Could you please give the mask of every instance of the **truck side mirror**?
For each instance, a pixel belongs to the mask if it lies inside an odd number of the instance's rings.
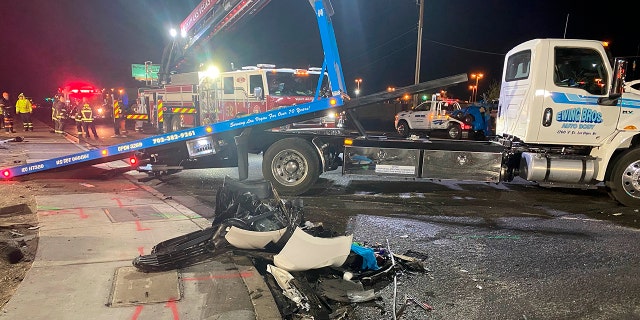
[[[610,106],[614,106],[618,104],[618,100],[621,96],[624,90],[624,82],[626,73],[627,65],[627,61],[623,59],[616,58],[614,64],[612,80],[610,91],[608,97],[602,97],[598,99],[598,104],[603,105]]]
[[[616,58],[614,65],[613,74],[610,93],[610,98],[620,97],[624,89],[624,82],[626,73],[627,65],[627,61],[623,59]]]
[[[262,87],[255,87],[254,90],[254,96],[255,96],[257,100],[263,100],[264,98],[263,90]]]

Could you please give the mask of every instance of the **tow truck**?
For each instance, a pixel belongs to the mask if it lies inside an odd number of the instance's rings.
[[[205,167],[238,166],[240,180],[248,179],[248,152],[263,152],[262,174],[282,194],[295,195],[304,193],[313,185],[322,172],[342,168],[343,174],[367,176],[379,175],[429,181],[445,179],[470,180],[495,183],[508,182],[518,177],[545,187],[555,187],[587,189],[605,187],[614,199],[626,206],[640,207],[640,131],[637,111],[640,107],[640,80],[630,78],[636,58],[617,58],[609,61],[609,52],[600,41],[571,39],[534,39],[518,45],[507,53],[503,69],[495,138],[485,141],[411,139],[394,139],[369,135],[358,122],[354,110],[367,105],[409,94],[427,92],[467,81],[467,74],[443,78],[351,100],[347,95],[335,37],[330,17],[332,13],[329,1],[310,1],[314,10],[325,55],[321,70],[328,73],[329,93],[324,97],[317,92],[314,101],[151,137],[117,145],[0,170],[5,179],[42,171],[123,159],[137,155],[144,167],[156,167],[156,172],[170,173],[189,168]],[[271,128],[318,117],[329,110],[344,111],[349,115],[357,130],[357,134],[319,135],[272,131]]]
[[[456,101],[439,100],[435,99],[434,100],[422,102],[410,110],[398,112],[395,117],[394,126],[399,134],[405,138],[409,137],[414,133],[438,131],[446,132],[448,138],[453,139],[469,138],[470,125],[452,116],[452,113],[457,110],[461,110],[460,104]]]

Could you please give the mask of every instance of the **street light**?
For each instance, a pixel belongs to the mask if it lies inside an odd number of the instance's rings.
[[[474,90],[472,90],[472,101],[470,102],[475,102],[477,97],[478,85],[479,80],[485,76],[481,73],[477,73],[479,74],[471,74],[469,78],[474,79],[474,77],[476,81],[475,82]]]
[[[470,85],[469,88],[471,91],[471,95],[469,101],[469,102],[473,102],[474,93],[476,88],[476,86],[472,85]]]
[[[362,79],[361,78],[357,78],[356,77],[355,82],[357,86],[356,90],[355,91],[356,96],[358,96],[360,92],[360,85],[362,81]]]

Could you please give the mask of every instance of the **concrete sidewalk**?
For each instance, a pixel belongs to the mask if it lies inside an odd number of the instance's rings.
[[[183,269],[157,273],[142,273],[133,268],[132,261],[137,255],[150,253],[152,247],[162,241],[210,226],[211,222],[181,204],[149,187],[137,184],[137,178],[144,176],[132,171],[108,180],[92,180],[85,184],[86,192],[58,195],[38,195],[39,243],[35,261],[15,294],[0,313],[1,319],[152,319],[281,319],[280,313],[263,279],[247,258],[230,255],[223,255]],[[75,140],[48,133],[49,128],[40,123],[35,123],[36,131],[25,134],[25,151],[29,162],[52,158],[87,150]],[[113,170],[128,166],[123,160],[97,165],[101,170]],[[64,172],[58,174],[65,178]]]

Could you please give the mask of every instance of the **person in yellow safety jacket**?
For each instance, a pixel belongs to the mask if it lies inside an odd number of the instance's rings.
[[[90,138],[92,132],[95,139],[99,139],[97,134],[96,127],[94,122],[93,111],[91,107],[88,102],[84,102],[81,111],[81,117],[83,128],[83,130],[86,134],[86,138]]]
[[[31,115],[33,111],[31,102],[27,99],[23,93],[20,93],[16,102],[15,109],[16,107],[16,114],[20,115],[23,125],[24,131],[33,131],[33,124],[31,119]]]

